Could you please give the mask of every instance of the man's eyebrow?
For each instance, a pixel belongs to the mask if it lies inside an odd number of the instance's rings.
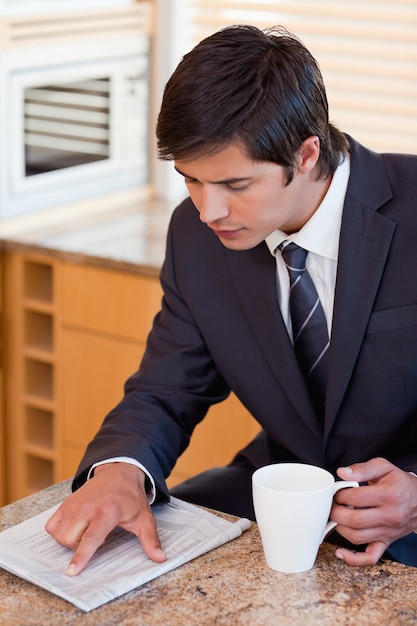
[[[175,165],[174,164],[174,168],[177,172],[179,174],[185,178],[187,178],[191,179],[193,178],[189,176],[184,172],[183,172]]]
[[[245,182],[251,179],[250,175],[245,177],[234,177],[213,181],[208,181],[213,183],[211,184],[216,184],[220,185],[225,184],[233,184]],[[193,177],[188,175],[175,166],[174,167],[175,169],[180,175],[189,180],[197,180]]]

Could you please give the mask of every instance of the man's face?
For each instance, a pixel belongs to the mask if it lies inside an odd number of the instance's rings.
[[[312,184],[311,167],[306,171],[301,167],[295,171],[294,180],[286,187],[286,171],[284,167],[270,162],[253,162],[238,145],[232,144],[216,154],[187,161],[175,160],[175,168],[184,178],[189,193],[200,215],[200,220],[213,230],[225,247],[235,250],[243,250],[252,248],[264,240],[266,236],[278,228],[288,233],[299,230],[315,210],[316,206],[312,206],[315,194],[307,192]]]

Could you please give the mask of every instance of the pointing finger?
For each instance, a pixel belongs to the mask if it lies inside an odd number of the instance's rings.
[[[85,531],[79,540],[77,548],[66,571],[67,576],[75,576],[81,573],[97,550],[105,541],[107,536],[111,529],[104,528],[101,524],[95,523],[93,522]]]

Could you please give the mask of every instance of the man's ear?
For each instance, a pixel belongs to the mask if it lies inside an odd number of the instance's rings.
[[[311,136],[306,139],[302,143],[297,156],[298,171],[301,173],[307,173],[313,169],[317,163],[320,155],[320,139],[316,136]]]

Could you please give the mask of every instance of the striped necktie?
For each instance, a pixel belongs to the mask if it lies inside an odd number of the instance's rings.
[[[308,252],[294,243],[290,243],[285,246],[285,242],[279,246],[289,274],[290,284],[290,291],[289,302],[293,334],[294,349],[302,370],[306,379],[319,417],[324,418],[328,365],[329,348],[330,344],[325,315],[318,295],[312,280],[305,266],[306,259]]]

